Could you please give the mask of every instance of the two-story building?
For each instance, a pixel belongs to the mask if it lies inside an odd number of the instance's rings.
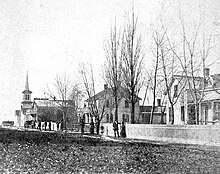
[[[219,116],[220,106],[219,102],[220,100],[220,75],[217,74],[210,76],[210,71],[207,67],[205,70],[205,77],[198,77],[194,78],[194,80],[196,87],[198,98],[200,100],[198,110],[198,116],[199,124],[205,124],[209,123],[212,124],[216,120],[220,120]],[[179,75],[174,75],[171,81],[170,86],[171,96],[177,99],[174,105],[174,120],[173,124],[179,125],[188,124],[196,124],[195,118],[196,120],[195,113],[195,103],[189,88],[189,83],[192,83],[192,79],[193,78]],[[172,119],[170,112],[171,112],[170,105],[168,98],[167,93],[165,93],[166,97],[166,103],[167,121],[166,119],[167,124],[170,124]]]
[[[86,100],[86,103],[83,110],[83,116],[85,120],[86,123],[89,123],[91,120],[91,110],[90,103],[91,105],[91,100],[95,99],[99,114],[100,117],[103,117],[101,121],[101,122],[106,123],[112,123],[115,119],[115,110],[116,108],[114,104],[114,96],[113,96],[111,88],[107,88],[109,87],[106,85],[104,85],[104,89],[100,92],[93,96],[89,99]],[[131,121],[131,105],[127,99],[123,96],[122,96],[119,101],[118,108],[118,122],[125,122],[130,123]],[[137,122],[139,118],[140,109],[139,106],[139,100],[141,100],[142,99],[138,97],[138,100],[135,105],[135,122]]]

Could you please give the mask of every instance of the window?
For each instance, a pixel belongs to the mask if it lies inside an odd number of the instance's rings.
[[[122,121],[125,122],[129,122],[129,114],[122,114]]]
[[[25,95],[25,100],[29,100],[30,98],[28,94]]]
[[[126,122],[129,122],[129,114],[126,114]]]
[[[215,103],[214,106],[214,113],[215,111],[214,119],[220,120],[220,103]]]
[[[169,109],[169,122],[172,122],[173,118],[171,117],[173,117],[171,112],[172,110],[170,106]]]
[[[108,99],[106,102],[106,107],[108,108],[109,107],[109,103],[110,103]]]
[[[177,97],[178,87],[178,85],[174,85],[174,97]]]
[[[125,114],[122,114],[122,121],[125,122]]]
[[[128,100],[125,100],[125,108],[129,108],[129,104]]]
[[[205,124],[207,124],[208,118],[208,105],[205,105],[205,114],[204,112],[205,116]]]
[[[177,97],[178,87],[178,85],[174,85],[174,94],[173,92],[174,97]]]
[[[107,114],[106,117],[106,121],[107,123],[110,122],[109,118],[109,114]]]

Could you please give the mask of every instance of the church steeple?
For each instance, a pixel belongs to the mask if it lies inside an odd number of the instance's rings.
[[[25,90],[21,93],[23,93],[23,101],[31,101],[31,93],[32,93],[29,89],[28,75],[28,73],[27,71],[25,85]]]
[[[29,87],[28,76],[28,72],[27,70],[26,79],[25,86],[25,90],[29,91]]]
[[[29,120],[30,113],[32,108],[31,93],[32,93],[29,89],[28,74],[28,73],[27,71],[25,85],[25,90],[21,93],[23,93],[23,99],[21,103],[21,109],[22,113],[24,116],[24,123],[27,120]]]

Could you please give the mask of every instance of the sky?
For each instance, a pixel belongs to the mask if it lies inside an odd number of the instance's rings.
[[[145,45],[145,50],[149,52],[149,38],[150,28],[161,14],[165,22],[169,25],[176,25],[174,18],[176,18],[178,13],[178,0],[105,0],[18,0],[5,0],[0,2],[0,99],[0,121],[7,120],[15,120],[15,110],[20,109],[27,71],[29,76],[29,87],[32,92],[32,99],[35,97],[44,97],[44,90],[53,83],[56,74],[67,74],[72,81],[79,81],[78,68],[79,63],[83,61],[92,63],[97,77],[100,77],[100,70],[105,58],[103,47],[103,42],[108,36],[111,26],[116,19],[117,23],[122,26],[126,19],[132,8],[132,4],[134,4],[134,10],[138,16],[139,26],[142,33]],[[207,29],[220,34],[220,3],[216,0],[205,1],[205,0],[192,1],[188,0],[182,0],[182,7],[187,19],[195,19],[202,13]],[[212,57],[220,57],[220,46],[219,37],[217,37]],[[220,63],[216,62],[211,69],[211,73],[220,73],[220,68],[218,69]],[[99,88],[103,88],[103,82],[98,78]],[[150,58],[148,57],[146,64],[150,63]]]

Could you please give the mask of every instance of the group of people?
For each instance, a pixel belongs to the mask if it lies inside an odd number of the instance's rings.
[[[61,130],[63,129],[62,122],[56,122],[58,123],[53,122],[49,121],[51,122],[44,122],[40,121],[30,120],[31,121],[26,121],[24,125],[25,128],[29,128],[41,130],[45,130],[46,132],[46,130],[53,131]]]
[[[56,122],[58,123],[52,122],[43,122],[39,121],[37,127],[37,129],[42,130],[46,130],[44,131],[48,130],[51,131],[54,130],[52,131],[56,130],[55,131],[59,130],[63,130],[63,126],[62,122]]]
[[[118,123],[116,119],[113,123],[114,136],[117,137],[119,137],[119,132]],[[120,136],[124,138],[126,137],[126,131],[124,122],[122,122],[121,125]]]
[[[119,137],[119,129],[117,120],[116,119],[113,123],[114,136],[117,137]],[[125,138],[126,136],[126,134],[125,125],[123,121],[121,124],[120,134],[120,138],[121,137]],[[94,134],[95,124],[93,120],[94,119],[91,119],[89,131],[90,131],[90,134]],[[85,123],[83,118],[80,119],[81,133],[84,134]],[[103,126],[99,127],[101,128],[101,134],[105,133],[104,132],[104,128]],[[96,125],[96,127],[98,126],[100,125]]]

